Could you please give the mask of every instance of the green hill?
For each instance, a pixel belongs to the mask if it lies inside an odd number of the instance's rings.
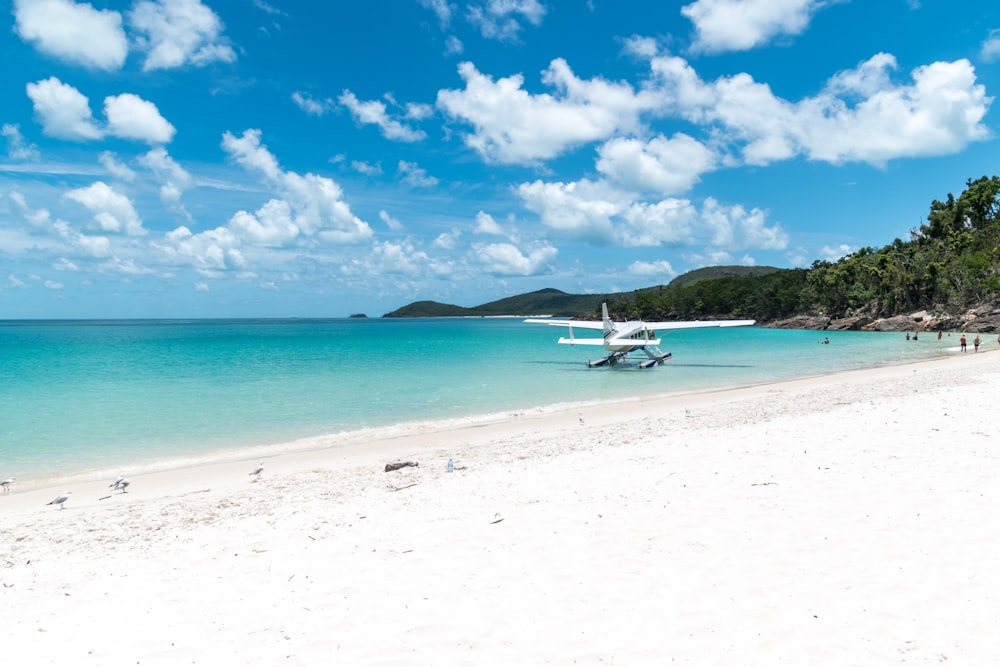
[[[593,317],[599,310],[601,303],[612,295],[578,295],[566,293],[556,289],[548,288],[525,294],[509,297],[470,308],[430,301],[418,301],[384,315],[384,317],[474,317],[503,316],[539,316],[550,315],[562,317]]]

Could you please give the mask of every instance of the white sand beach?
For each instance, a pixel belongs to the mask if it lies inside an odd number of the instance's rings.
[[[0,498],[0,573],[4,652],[12,664],[133,665],[594,665],[992,665],[1000,662],[1000,527],[999,353],[966,353],[946,359],[735,390],[534,412],[448,429],[418,428],[382,442],[345,443],[267,458],[258,482],[249,475],[260,458],[131,477],[127,493],[111,493],[110,479],[29,491],[16,486]],[[74,492],[62,508],[45,505],[64,489]],[[419,466],[384,472],[390,461],[419,461]]]

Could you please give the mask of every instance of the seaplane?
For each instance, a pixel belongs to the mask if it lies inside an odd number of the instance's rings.
[[[607,353],[604,357],[588,362],[588,367],[614,366],[628,359],[629,353],[640,349],[648,357],[637,365],[641,368],[650,368],[664,363],[672,358],[672,353],[665,353],[660,350],[661,339],[657,337],[657,330],[670,330],[715,327],[734,327],[755,325],[756,321],[751,319],[743,320],[726,320],[651,322],[636,321],[630,322],[614,322],[610,319],[606,303],[602,303],[602,321],[574,320],[542,318],[529,318],[523,322],[568,327],[569,337],[559,337],[558,344],[602,346]],[[575,337],[573,329],[603,330],[603,337]]]

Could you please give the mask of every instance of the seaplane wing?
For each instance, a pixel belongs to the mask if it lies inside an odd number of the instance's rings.
[[[574,328],[579,328],[599,330],[603,329],[603,323],[597,321],[554,319],[530,318],[523,321],[526,323],[531,323],[544,324],[554,326],[564,326]]]
[[[672,357],[671,353],[662,353],[658,347],[662,340],[656,337],[658,330],[669,330],[714,327],[726,327],[749,326],[755,324],[755,320],[673,321],[675,322],[627,322],[617,323],[610,320],[606,304],[602,304],[602,321],[584,321],[556,319],[528,318],[525,322],[567,327],[569,331],[569,337],[561,337],[557,342],[561,344],[597,346],[603,347],[607,353],[607,357],[589,362],[590,367],[616,364],[627,358],[629,351],[642,350],[648,358],[638,365],[645,368],[660,364]],[[602,330],[603,334],[602,338],[592,337],[574,337],[574,329]]]

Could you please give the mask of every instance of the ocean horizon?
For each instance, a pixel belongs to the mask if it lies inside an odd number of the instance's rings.
[[[287,448],[321,446],[333,436],[371,429],[389,429],[413,422],[445,422],[514,411],[672,393],[713,390],[921,360],[958,352],[958,334],[926,335],[914,342],[900,333],[807,331],[755,327],[664,332],[662,349],[674,359],[652,370],[626,366],[587,368],[587,360],[601,356],[599,348],[557,345],[562,328],[522,323],[521,318],[336,319],[0,320],[0,394],[4,407],[0,433],[0,478],[16,477],[20,485],[43,484],[56,477],[131,474]]]

